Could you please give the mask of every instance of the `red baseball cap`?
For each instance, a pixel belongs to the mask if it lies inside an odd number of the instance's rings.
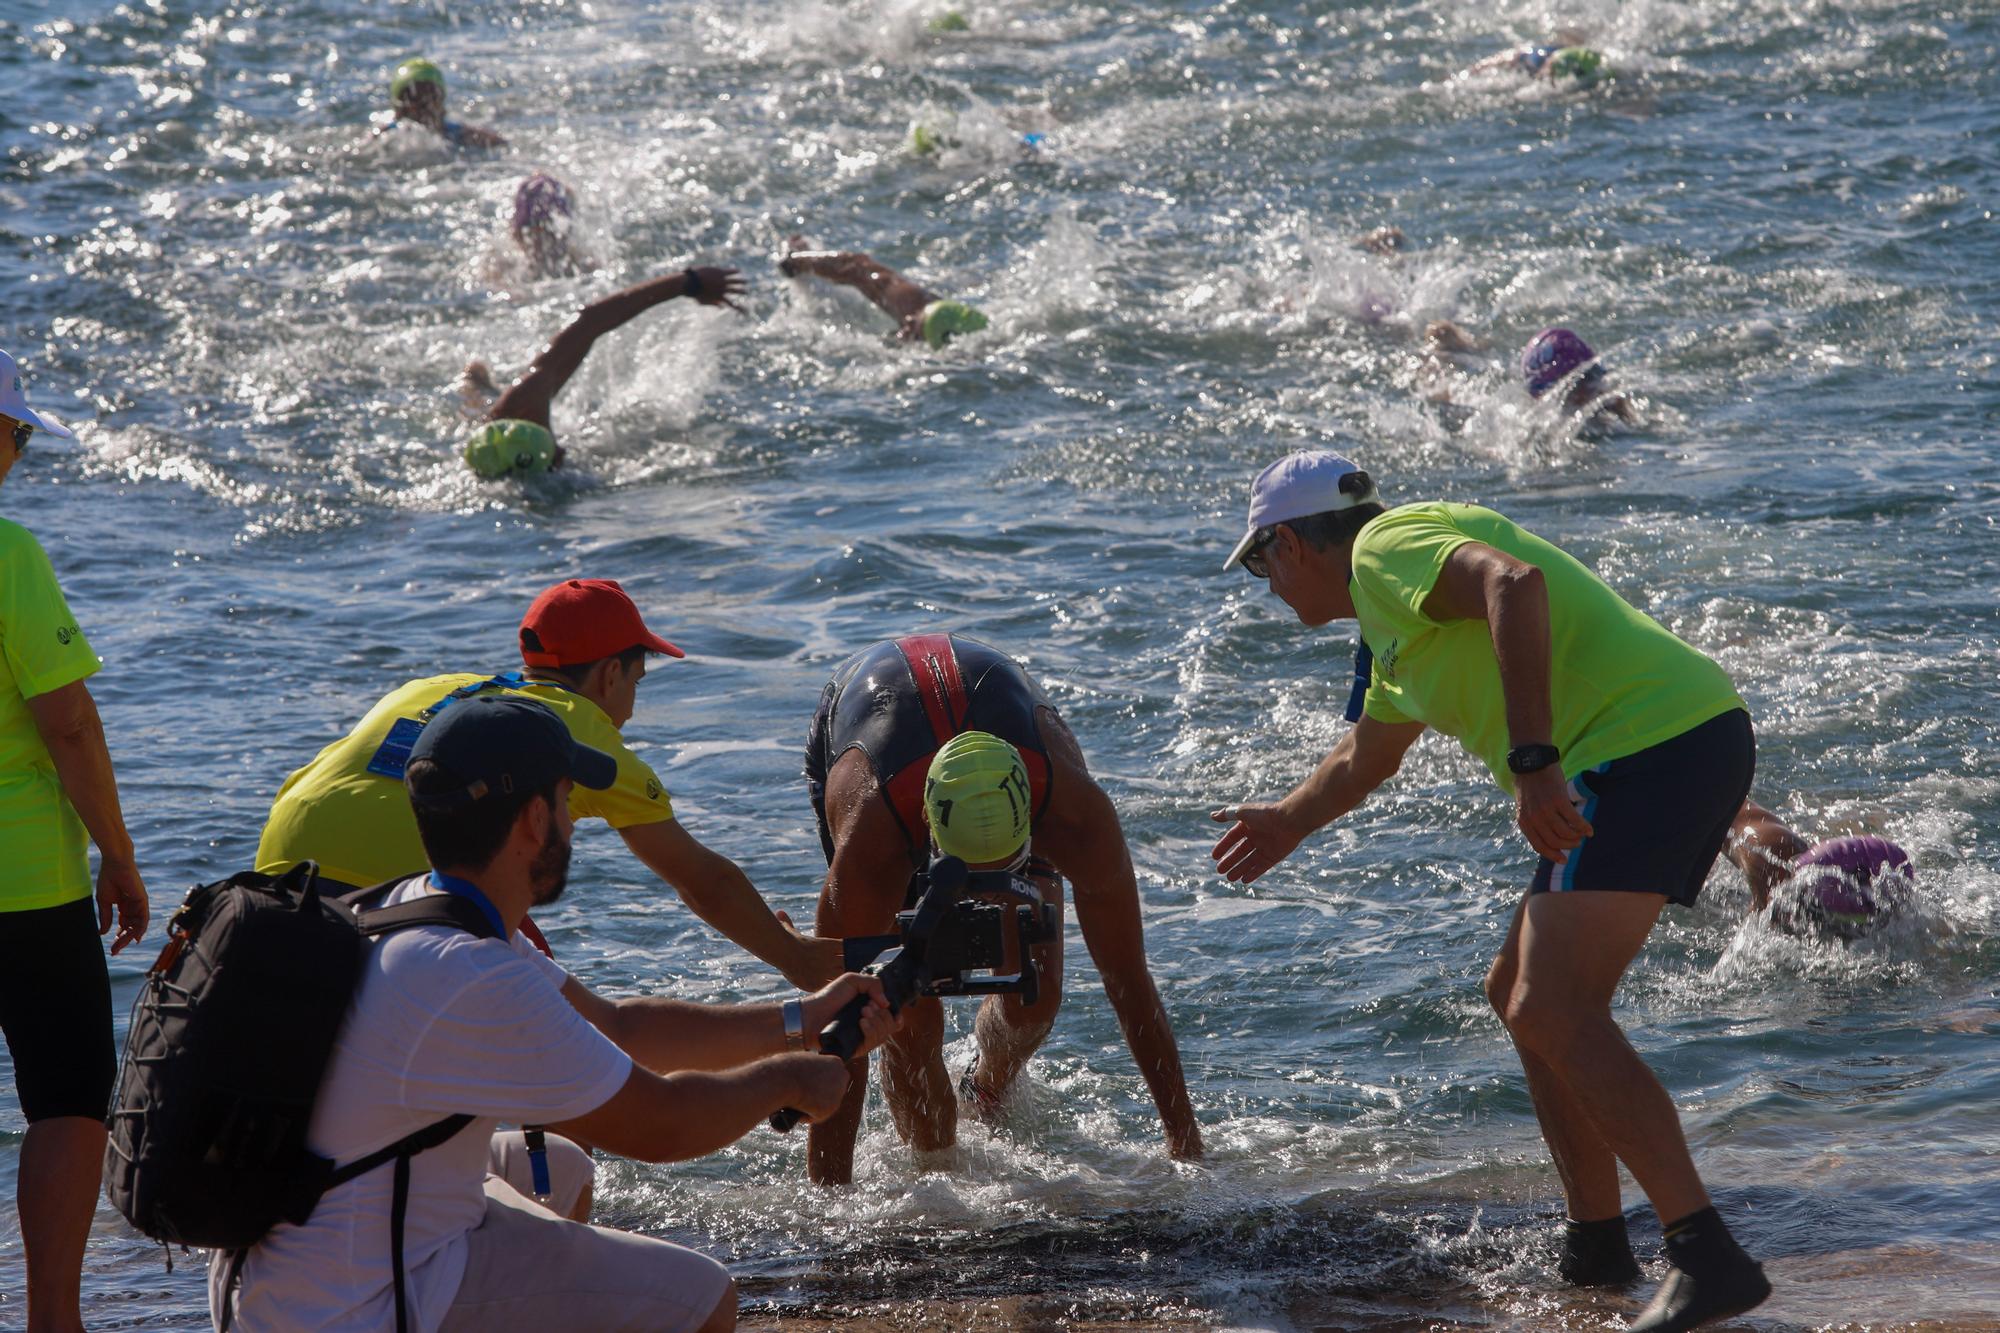
[[[520,625],[523,664],[532,667],[557,667],[592,662],[638,647],[677,658],[686,656],[682,650],[647,629],[634,602],[616,581],[568,579],[545,590],[531,604]]]

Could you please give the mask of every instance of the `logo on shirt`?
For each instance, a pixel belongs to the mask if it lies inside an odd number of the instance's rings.
[[[1399,659],[1400,640],[1392,640],[1388,649],[1374,658],[1373,670],[1380,678],[1392,685],[1396,683],[1396,670]]]
[[[649,778],[645,785],[647,799],[656,801],[661,799],[663,794],[662,789],[656,780]]]
[[[60,645],[67,646],[75,640],[80,634],[80,629],[76,624],[65,626],[56,627],[55,633]]]

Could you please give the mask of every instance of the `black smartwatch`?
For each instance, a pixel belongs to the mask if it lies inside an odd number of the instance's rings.
[[[703,285],[698,273],[694,268],[683,269],[684,291],[685,296],[698,299],[702,295]]]
[[[1507,757],[1507,766],[1512,774],[1523,775],[1539,771],[1556,763],[1560,757],[1560,750],[1552,744],[1540,743],[1516,746],[1509,750]]]

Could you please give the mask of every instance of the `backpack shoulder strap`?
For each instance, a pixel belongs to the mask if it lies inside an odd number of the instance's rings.
[[[372,906],[411,877],[403,876],[339,896],[338,901],[353,914],[358,928],[365,934],[375,938],[414,926],[431,925],[455,926],[480,938],[499,938],[487,916],[474,904],[457,895],[445,893],[432,894],[388,907]]]
[[[428,925],[454,926],[480,938],[500,938],[491,922],[480,908],[466,899],[455,894],[439,893],[387,907],[361,909],[356,912],[357,927],[365,934],[377,938],[407,928]]]

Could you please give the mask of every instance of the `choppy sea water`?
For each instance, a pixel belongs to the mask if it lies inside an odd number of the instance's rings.
[[[1066,1012],[999,1133],[970,1132],[955,1161],[915,1164],[874,1110],[852,1191],[805,1187],[799,1143],[762,1132],[695,1166],[607,1168],[600,1215],[717,1252],[740,1274],[750,1319],[1216,1324],[1324,1329],[1617,1328],[1630,1298],[1560,1295],[1552,1277],[1558,1196],[1514,1058],[1478,987],[1531,863],[1501,798],[1451,743],[1427,738],[1390,788],[1249,891],[1208,872],[1209,807],[1288,787],[1338,736],[1352,630],[1306,632],[1246,578],[1217,576],[1256,466],[1297,445],[1350,451],[1398,498],[1478,499],[1564,544],[1735,675],[1760,727],[1759,797],[1808,833],[1886,832],[1916,855],[1921,901],[1896,929],[1853,948],[1772,933],[1725,864],[1694,911],[1671,913],[1628,979],[1619,1013],[1676,1096],[1709,1184],[1779,1288],[1749,1329],[2000,1327],[2000,881],[1990,834],[2000,803],[1994,700],[2000,465],[1994,458],[2000,15],[1990,4],[1681,3],[961,5],[969,32],[930,33],[943,3],[164,3],[0,4],[0,339],[84,444],[15,471],[0,508],[39,534],[107,667],[95,681],[159,922],[187,885],[246,865],[276,784],[386,689],[418,673],[508,666],[518,612],[553,577],[615,576],[690,655],[649,679],[628,734],[664,775],[691,830],[742,863],[776,904],[808,916],[822,868],[797,767],[807,716],[832,664],[881,636],[958,627],[1020,655],[1044,680],[1118,804],[1142,875],[1149,951],[1179,1033],[1210,1159],[1173,1166],[1080,942],[1071,942]],[[509,376],[590,296],[694,262],[743,265],[749,316],[668,305],[607,339],[555,408],[574,468],[527,485],[477,483],[455,464],[458,369],[475,356]],[[708,933],[601,830],[585,830],[573,890],[546,923],[563,959],[596,988],[726,1000],[777,994],[777,979]],[[939,354],[898,345],[858,298],[787,285],[771,260],[789,233],[867,250],[994,315],[993,329]],[[1638,430],[1586,440],[1519,391],[1511,358],[1546,323],[1578,327],[1644,408]],[[201,1327],[200,1283],[102,1210],[87,1269],[93,1327]],[[362,141],[393,62],[421,50],[448,68],[455,113],[514,140],[490,158]],[[574,184],[595,272],[534,282],[511,260],[504,228],[514,183],[540,167]],[[1561,20],[1587,29],[1621,76],[1587,93],[1454,73]],[[1493,341],[1490,365],[1426,372],[1417,333],[1444,316]],[[19,1231],[0,1220],[0,1323],[22,1315]],[[1413,241],[1401,259],[1364,255],[1348,239],[1390,223]],[[916,157],[908,127],[953,119],[955,147]],[[121,1011],[152,949],[114,962]],[[4,1105],[7,1193],[22,1122]]]

